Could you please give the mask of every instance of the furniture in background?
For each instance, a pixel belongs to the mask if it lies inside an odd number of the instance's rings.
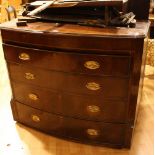
[[[147,53],[147,57],[146,64],[149,65],[154,66],[154,0],[150,0],[150,5],[149,14],[150,28],[148,43]]]
[[[150,29],[150,38],[153,39],[154,37],[154,1],[152,0],[150,2],[149,16],[149,21],[151,22]]]
[[[141,20],[148,20],[149,16],[150,1],[151,0],[128,0],[128,9],[129,11],[133,11],[136,16],[136,19]]]
[[[0,22],[2,23],[8,21],[8,16],[9,16],[7,11],[6,10],[9,6],[13,6],[17,13],[18,15],[18,13],[21,9],[21,2],[22,4],[21,0],[1,0],[1,18]]]
[[[133,11],[136,16],[137,19],[143,19],[147,20],[149,16],[150,1],[151,2],[153,0],[128,0],[128,4],[127,8],[129,8],[126,10],[130,11]],[[29,3],[34,1],[36,0],[22,0],[22,4]]]
[[[11,19],[13,18],[11,17],[16,18],[17,18],[17,14],[15,8],[12,6],[7,6],[9,7],[5,8],[7,12],[9,22]]]

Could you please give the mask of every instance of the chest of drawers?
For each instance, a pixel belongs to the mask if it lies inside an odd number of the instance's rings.
[[[149,24],[146,22],[138,22],[136,28],[94,28],[75,25],[64,25],[56,28],[54,23],[32,23],[24,27],[16,27],[15,22],[13,21],[1,25],[1,30],[4,54],[7,64],[12,91],[12,98],[11,103],[13,115],[15,120],[26,125],[55,136],[76,141],[78,142],[116,147],[130,147],[132,135],[136,118],[136,112],[137,106],[140,100],[143,76],[145,57],[145,53],[146,41],[144,44],[144,39],[147,35]]]

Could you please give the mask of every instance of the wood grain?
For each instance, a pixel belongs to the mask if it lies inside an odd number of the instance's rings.
[[[20,34],[20,31],[30,33],[37,33],[43,35],[47,35],[47,36],[52,34],[56,35],[60,35],[60,36],[65,34],[65,36],[70,35],[70,37],[73,36],[86,36],[100,38],[106,38],[111,37],[118,38],[143,38],[147,36],[148,31],[149,23],[145,21],[137,21],[136,26],[135,28],[130,28],[126,29],[125,27],[110,27],[100,28],[96,27],[82,26],[75,24],[64,24],[58,27],[57,27],[55,23],[40,22],[30,23],[29,22],[27,26],[18,27],[16,24],[16,21],[18,20],[13,20],[10,22],[6,22],[0,25],[1,28],[7,29],[7,31],[14,29],[17,36],[17,32],[18,30]],[[16,37],[14,36],[8,36],[4,34],[5,38],[2,39],[7,40],[8,38],[11,42],[11,37]],[[26,35],[25,37],[23,36],[25,38],[15,38],[17,39],[21,42],[23,41],[19,39],[26,39]],[[4,32],[2,33],[6,33],[8,32]]]
[[[90,54],[85,54],[81,52],[72,51],[68,52],[64,51],[63,52],[59,50],[58,51],[48,50],[43,50],[31,48],[27,48],[18,46],[15,46],[3,44],[3,49],[5,52],[5,59],[10,62],[13,62],[18,63],[29,66],[39,67],[39,68],[51,70],[68,72],[73,73],[83,73],[88,74],[103,75],[122,76],[127,76],[129,75],[130,67],[130,56],[122,55],[121,56],[117,55],[105,55],[94,54],[94,51]],[[92,61],[98,64],[98,67],[94,69],[88,68],[85,64],[88,62],[92,62]],[[23,53],[24,53],[28,54],[29,58],[29,60],[25,61],[18,58]],[[51,61],[46,61],[49,60]]]
[[[124,78],[120,77],[108,76],[103,77],[102,75],[89,75],[74,73],[58,71],[51,71],[47,68],[43,70],[40,68],[36,68],[29,65],[17,64],[14,62],[7,62],[10,77],[11,85],[13,81],[16,82],[25,82],[23,83],[54,90],[75,94],[99,95],[109,99],[128,99],[127,104],[126,120],[124,125],[124,130],[117,132],[117,128],[113,128],[113,132],[111,127],[108,131],[110,132],[105,139],[104,143],[109,143],[113,142],[108,140],[109,136],[115,137],[117,133],[121,133],[120,140],[117,145],[123,147],[130,148],[132,133],[134,129],[134,125],[137,106],[138,90],[141,90],[142,86],[139,82],[140,78],[143,79],[143,66],[141,68],[141,64],[144,64],[145,60],[142,55],[146,56],[146,49],[143,53],[143,43],[149,23],[145,22],[140,22],[135,29],[124,28],[118,28],[120,31],[114,34],[112,28],[103,29],[103,33],[99,28],[91,29],[93,28],[84,27],[84,31],[79,29],[81,28],[76,25],[63,25],[61,31],[52,31],[48,23],[34,23],[25,29],[25,27],[17,28],[19,27],[8,27],[15,23],[12,21],[6,27],[1,29],[3,42],[10,45],[21,46],[21,47],[25,46],[38,49],[49,48],[49,50],[67,51],[72,50],[77,52],[74,53],[83,53],[87,50],[91,54],[95,52],[99,54],[98,52],[109,52],[108,56],[112,55],[111,51],[122,51],[122,53],[127,53],[124,51],[130,51],[131,58],[130,73],[129,77]],[[20,108],[15,104],[12,104],[14,119],[30,126],[33,124],[26,121],[29,120],[29,110],[23,111],[24,107]],[[77,139],[78,131],[79,129],[76,124],[76,121],[69,121],[68,125],[69,129],[73,127],[75,132],[71,131],[71,133],[66,132],[66,137],[70,138],[75,134],[75,138]],[[46,124],[36,128],[42,130],[45,126],[48,134],[51,131],[47,129],[47,124],[54,124],[55,127],[57,121],[50,121],[49,117],[45,117],[44,121]],[[138,36],[132,35],[132,34],[136,29],[139,30]],[[84,136],[80,136],[82,142],[86,142]],[[15,92],[13,91],[13,102],[15,98]],[[116,147],[116,141],[114,140],[113,146]],[[111,116],[113,114],[114,108],[112,108]],[[36,121],[40,120],[36,115]],[[81,125],[81,129],[87,124]],[[49,116],[46,112],[44,116]],[[99,36],[98,32],[102,32]],[[107,67],[109,67],[109,63],[107,63]],[[122,136],[124,140],[122,144]],[[5,53],[5,58],[8,58]],[[141,70],[142,72],[141,77],[140,76]],[[69,135],[73,132],[72,136]],[[126,32],[126,35],[122,32]],[[83,123],[77,123],[80,125]],[[54,29],[58,30],[59,28]],[[68,106],[66,106],[70,110]]]
[[[126,118],[127,118],[126,109],[127,107],[126,100],[119,100],[113,99],[109,100],[104,98],[103,96],[89,95],[82,95],[71,93],[60,92],[54,91],[47,89],[34,86],[18,82],[12,82],[12,86],[14,93],[14,99],[19,102],[34,108],[45,111],[46,112],[58,114],[71,117],[84,119],[89,120],[95,120],[109,122],[125,122]],[[93,105],[98,107],[100,111],[93,112],[88,109],[89,106],[93,106]],[[36,95],[38,99],[34,100],[30,99],[28,95],[30,95],[28,94],[32,93]],[[115,107],[115,111],[113,111],[114,106]],[[72,109],[73,110],[68,110],[68,109]]]
[[[131,149],[129,150],[122,149],[122,150],[111,149],[102,147],[98,147],[81,144],[71,142],[59,139],[45,134],[35,130],[31,129],[13,121],[12,115],[10,107],[10,103],[11,93],[8,80],[5,62],[3,57],[2,50],[0,50],[0,76],[1,74],[0,83],[0,123],[1,121],[0,128],[0,142],[1,154],[4,155],[12,154],[17,155],[36,155],[40,154],[47,155],[80,155],[78,154],[85,155],[143,155],[147,155],[145,154],[153,155],[153,113],[154,115],[153,106],[153,99],[154,101],[153,92],[154,87],[153,84],[153,78],[154,74],[153,72],[153,68],[149,66],[146,66],[144,84],[143,94],[142,99],[140,103],[138,117],[135,130],[133,137],[133,141]]]

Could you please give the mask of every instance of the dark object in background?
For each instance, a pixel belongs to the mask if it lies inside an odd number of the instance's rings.
[[[94,1],[90,0],[89,2],[87,1],[78,1],[74,0],[74,2],[66,1],[59,1],[58,3],[54,3],[53,6],[51,4],[50,6],[45,3],[41,2],[30,3],[25,5],[25,9],[23,13],[23,16],[34,17],[39,20],[52,22],[67,23],[72,23],[87,26],[101,27],[112,26],[130,27],[130,23],[131,23],[131,27],[135,27],[136,20],[132,20],[136,17],[133,13],[129,13],[125,14],[126,13],[123,8],[126,3],[126,2],[119,0],[121,1],[113,1],[115,0],[109,1]],[[44,10],[38,8],[42,8],[45,4],[46,5],[48,6],[44,8]],[[48,4],[51,1],[47,1]],[[35,12],[35,14],[32,13]]]
[[[105,27],[106,26],[116,26],[131,27],[135,27],[136,21],[134,18],[136,17],[137,20],[148,20],[150,1],[151,0],[128,0],[127,2],[123,3],[122,12],[117,8],[121,8],[120,6],[116,6],[112,5],[110,7],[108,6],[103,6],[103,4],[102,3],[100,7],[95,7],[92,9],[97,10],[103,10],[101,14],[100,12],[97,17],[96,15],[96,11],[90,12],[89,14],[90,8],[89,6],[89,8],[78,5],[80,7],[56,8],[48,8],[35,16],[35,17],[45,21],[58,22],[72,23],[89,26]],[[35,8],[31,7],[33,6],[28,6],[23,14],[24,16]],[[127,16],[127,14],[123,15],[123,14],[128,12],[134,12],[132,13],[134,14],[129,17],[125,17],[122,19],[121,15],[126,16]],[[117,10],[121,12],[120,15],[114,15],[114,10]],[[81,16],[81,11],[82,13],[84,9],[87,14],[83,14]],[[95,1],[95,3],[100,3],[97,1]],[[111,4],[115,2],[111,1]],[[77,9],[79,11],[74,11]],[[123,8],[126,8],[125,11]],[[79,5],[81,2],[80,0]],[[80,12],[80,17],[79,15]],[[84,17],[89,17],[87,18]]]
[[[26,21],[28,23],[32,23],[37,21],[37,19],[35,18],[25,17],[22,17],[18,18],[18,21]]]
[[[25,21],[19,21],[15,23],[17,24],[15,25],[20,26],[27,26],[27,22]]]
[[[134,13],[132,12],[125,14],[115,18],[110,21],[110,25],[115,26],[130,27],[135,27],[136,25],[136,20],[134,19],[135,17]]]
[[[149,15],[149,21],[151,22],[150,29],[150,38],[153,39],[154,37],[154,0],[150,0],[150,4]]]
[[[34,0],[22,0],[22,4],[30,3],[36,1]]]
[[[150,1],[151,0],[128,0],[128,4],[126,6],[128,12],[132,12],[136,15],[136,19],[148,20],[149,15]],[[36,0],[22,0],[22,4],[34,2]]]
[[[134,13],[136,15],[136,19],[139,20],[148,20],[149,14],[150,0],[128,0],[128,9],[129,13],[130,11]]]
[[[154,39],[154,26],[150,26],[150,38],[153,39]]]

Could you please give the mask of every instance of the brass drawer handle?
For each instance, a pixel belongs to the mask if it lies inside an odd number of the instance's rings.
[[[19,59],[24,60],[25,61],[30,60],[30,56],[26,53],[20,53],[19,55]]]
[[[85,67],[89,69],[94,70],[100,68],[100,64],[96,61],[86,61],[84,64]]]
[[[87,89],[95,91],[100,89],[100,84],[99,84],[95,82],[88,82],[86,85],[86,87]]]
[[[25,78],[29,80],[31,80],[35,79],[35,78],[34,74],[30,73],[25,73]]]
[[[29,99],[33,100],[34,101],[38,100],[38,96],[35,94],[32,93],[28,94]]]
[[[99,132],[95,129],[87,129],[87,131],[86,131],[88,135],[93,136],[99,136]]]
[[[40,122],[40,120],[39,116],[35,115],[32,115],[31,117],[34,122]]]
[[[92,113],[96,113],[100,112],[100,107],[95,105],[91,105],[87,106],[87,111]]]

